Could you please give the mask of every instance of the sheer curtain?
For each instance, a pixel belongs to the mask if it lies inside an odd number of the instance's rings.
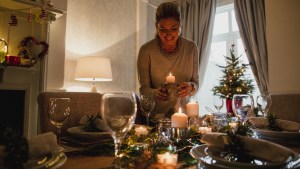
[[[234,5],[236,18],[243,44],[247,51],[246,53],[252,70],[259,88],[261,94],[268,94],[269,83],[268,66],[268,55],[266,39],[266,30],[265,7],[265,0],[234,0]]]
[[[198,47],[199,51],[199,90],[201,86],[204,78],[204,77],[209,55],[210,47],[212,36],[214,20],[215,10],[216,12],[216,0],[178,0],[179,4],[181,13],[182,29],[182,36],[188,39],[195,41]]]

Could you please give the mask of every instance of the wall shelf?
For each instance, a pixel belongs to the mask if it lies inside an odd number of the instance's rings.
[[[55,7],[50,7],[44,4],[30,0],[1,0],[0,3],[0,12],[1,10],[6,11],[4,10],[11,11],[25,11],[29,9],[34,13],[36,11],[41,9],[39,8],[43,8],[55,18],[59,18],[61,16],[66,13],[66,10],[60,9]]]

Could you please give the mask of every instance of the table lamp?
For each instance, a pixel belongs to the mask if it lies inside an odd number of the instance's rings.
[[[75,73],[75,80],[82,81],[89,81],[93,82],[93,85],[91,89],[91,92],[97,92],[97,90],[94,84],[94,82],[105,81],[112,81],[112,73],[110,60],[107,58],[97,57],[93,56],[89,56],[87,57],[82,57],[78,59],[76,68]]]

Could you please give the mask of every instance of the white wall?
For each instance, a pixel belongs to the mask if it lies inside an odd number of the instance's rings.
[[[49,41],[49,50],[48,55],[46,58],[46,63],[45,67],[46,70],[44,74],[45,83],[43,87],[43,90],[50,91],[63,89],[64,85],[64,77],[65,55],[65,47],[66,39],[65,41],[66,31],[66,27],[67,13],[60,17],[50,24]],[[67,10],[67,6],[68,2],[67,0],[52,0],[53,4],[58,8],[65,10]]]
[[[266,0],[266,5],[267,43],[268,47],[269,69],[270,94],[295,93],[300,93],[300,49],[299,51],[300,43],[300,9],[299,11],[300,4],[300,0]]]
[[[68,91],[89,91],[92,83],[88,82],[74,81],[74,75],[77,59],[84,56],[93,56],[106,57],[111,60],[113,77],[113,82],[98,82],[95,84],[98,88],[98,92],[117,91],[135,91],[136,81],[135,82],[136,72],[136,40],[137,42],[136,33],[137,1],[131,0],[84,0],[72,0],[68,2],[67,28],[66,39],[66,52],[64,86]]]

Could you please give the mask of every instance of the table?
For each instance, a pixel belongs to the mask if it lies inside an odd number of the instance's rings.
[[[86,168],[87,169],[91,169],[108,168],[113,166],[114,157],[93,156],[76,155],[78,156],[70,155],[72,156],[68,156],[68,158],[66,162],[60,169],[82,169]],[[158,164],[153,164],[148,168],[153,169],[171,169],[176,167],[169,166],[165,166]],[[300,154],[300,145],[283,145],[285,146]],[[189,169],[194,169],[198,168],[195,166],[191,166],[193,167],[189,167]]]

